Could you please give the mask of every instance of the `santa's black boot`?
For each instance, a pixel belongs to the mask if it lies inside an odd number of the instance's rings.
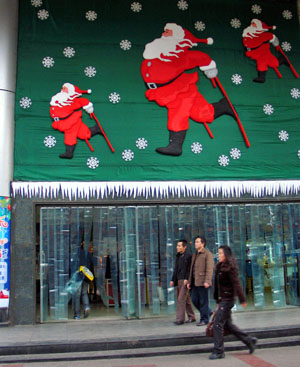
[[[169,144],[165,147],[156,148],[156,152],[166,155],[178,156],[182,154],[182,146],[185,139],[186,134],[186,130],[179,131],[177,132],[169,130]]]
[[[281,54],[280,54],[277,59],[278,59],[279,65],[284,65],[282,64],[289,66],[289,64],[285,57]]]
[[[215,112],[214,113],[214,119],[215,119],[225,114],[230,116],[234,118],[236,121],[236,117],[227,99],[224,96],[219,102],[213,103],[212,104],[214,107]]]
[[[258,71],[258,76],[254,79],[253,80],[254,82],[259,83],[263,83],[265,82],[266,72],[267,71]]]
[[[90,132],[91,132],[91,136],[97,135],[98,134],[102,135],[101,129],[100,128],[98,124],[96,123],[93,127],[89,128]]]
[[[60,158],[71,159],[73,158],[73,155],[76,145],[77,144],[73,145],[69,145],[65,144],[66,149],[65,153],[59,155]]]

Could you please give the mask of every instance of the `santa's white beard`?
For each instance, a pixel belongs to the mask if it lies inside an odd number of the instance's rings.
[[[176,50],[176,46],[183,40],[179,40],[173,37],[166,37],[162,36],[161,38],[158,38],[149,43],[145,46],[145,49],[143,55],[144,59],[153,59],[157,58],[161,60],[166,62],[171,61],[163,58],[159,55],[163,54],[165,56],[174,56],[178,57],[176,54],[183,51],[184,50]]]
[[[61,91],[52,97],[50,103],[51,106],[62,106],[69,105],[73,102],[71,101],[70,100],[70,96],[68,93],[64,92]]]
[[[253,38],[257,37],[262,33],[266,31],[267,30],[259,29],[256,27],[250,26],[243,30],[242,38],[243,37],[248,37]]]

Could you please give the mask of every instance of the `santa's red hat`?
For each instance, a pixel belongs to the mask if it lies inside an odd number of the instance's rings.
[[[262,25],[262,28],[265,29],[275,30],[276,28],[276,26],[268,26],[266,23],[262,22],[261,21]]]
[[[258,19],[252,19],[251,23],[255,23],[257,25],[258,29],[264,29],[269,30],[267,29],[274,30],[276,29],[276,26],[269,26],[265,23],[261,21]]]
[[[213,43],[213,39],[212,38],[202,39],[196,37],[189,31],[185,29],[184,28],[185,35],[184,39],[189,39],[191,42],[195,44],[200,43],[211,44]]]
[[[64,88],[64,86],[68,88],[69,92],[70,95],[77,94],[91,94],[92,92],[92,90],[90,89],[86,90],[82,90],[78,87],[70,83],[64,83],[63,86]]]

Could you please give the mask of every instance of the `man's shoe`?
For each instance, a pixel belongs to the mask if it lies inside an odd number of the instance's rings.
[[[184,322],[186,323],[192,323],[197,321],[194,319],[189,319]]]
[[[84,311],[84,318],[87,318],[88,317],[90,312],[90,308],[86,308]]]
[[[75,315],[74,318],[76,320],[80,320],[80,316],[79,315]]]
[[[254,350],[255,352],[257,341],[259,340],[255,337],[252,337],[251,340],[251,342],[249,346],[249,354],[253,354]]]
[[[203,326],[208,324],[208,322],[202,322],[204,321],[198,323],[195,325],[199,326]]]
[[[210,360],[213,360],[225,358],[225,354],[223,353],[212,353],[209,357]]]
[[[182,321],[175,321],[174,324],[177,325],[181,325],[185,323]]]

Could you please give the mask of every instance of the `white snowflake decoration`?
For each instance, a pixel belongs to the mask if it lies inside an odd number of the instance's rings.
[[[138,2],[133,2],[131,5],[131,10],[134,12],[140,12],[142,9],[142,5]]]
[[[42,0],[31,0],[31,2],[32,6],[36,7],[40,7],[42,4]]]
[[[65,57],[69,58],[74,57],[75,53],[75,52],[74,48],[67,46],[69,47],[64,48],[63,53]]]
[[[130,41],[128,40],[122,40],[120,43],[120,48],[124,50],[124,51],[129,50],[130,50],[130,49],[132,45]]]
[[[109,97],[109,101],[114,104],[119,103],[121,98],[119,94],[115,92],[114,92],[110,94]]]
[[[233,28],[237,29],[241,27],[241,22],[238,18],[235,18],[231,19],[230,23]]]
[[[272,105],[268,104],[266,104],[263,106],[263,110],[265,114],[270,115],[274,113],[274,109]]]
[[[193,142],[191,146],[191,151],[195,154],[199,154],[201,153],[203,149],[202,144],[201,144],[198,142]]]
[[[300,158],[300,150],[298,150],[298,154],[297,152],[298,155],[299,160]]]
[[[289,139],[289,135],[287,131],[283,130],[281,130],[280,132],[279,130],[278,137],[281,141],[287,141]]]
[[[177,3],[178,8],[183,11],[188,9],[188,5],[187,1],[183,0],[179,0]]]
[[[232,82],[233,83],[237,85],[241,84],[243,80],[241,75],[237,74],[233,74],[231,78]]]
[[[283,43],[282,41],[281,47],[283,50],[287,52],[291,51],[292,47],[290,43],[285,41]]]
[[[134,159],[134,153],[133,151],[129,149],[125,149],[122,153],[122,156],[123,160],[128,161],[130,161]]]
[[[196,30],[200,31],[204,31],[206,27],[205,23],[201,21],[196,21],[198,22],[195,22],[194,26]]]
[[[86,12],[85,16],[88,21],[94,21],[96,20],[98,15],[97,14],[95,11],[90,10]]]
[[[54,66],[54,62],[55,63],[53,58],[48,56],[44,58],[43,57],[42,63],[45,68],[50,68]]]
[[[138,138],[136,141],[136,147],[139,149],[146,149],[146,148],[148,145],[148,141],[144,138]]]
[[[55,146],[56,144],[56,138],[50,135],[48,136],[46,136],[44,140],[44,145],[49,148],[51,148]]]
[[[92,66],[89,66],[85,68],[84,71],[84,72],[87,77],[91,77],[90,78],[95,76],[97,71],[96,72],[96,68]]]
[[[224,155],[220,155],[222,156],[219,156],[218,161],[219,165],[224,166],[224,167],[229,165],[229,160],[228,156]]]
[[[230,154],[231,158],[235,159],[239,159],[241,156],[241,151],[237,148],[233,148],[230,150]]]
[[[297,88],[292,88],[290,92],[290,93],[292,97],[292,98],[297,99],[300,97],[300,90]]]
[[[251,9],[254,14],[260,14],[262,11],[262,9],[259,5],[255,4],[253,5],[252,5]]]
[[[282,13],[283,18],[287,19],[285,20],[290,20],[293,16],[292,12],[289,10],[284,10]]]
[[[20,106],[25,109],[30,108],[32,103],[32,100],[28,97],[27,96],[22,98],[21,99],[19,102]]]
[[[99,167],[99,159],[96,157],[91,157],[87,159],[87,164],[88,168],[93,169],[97,169],[95,168]]]
[[[43,9],[42,9],[38,11],[37,16],[40,20],[44,20],[48,19],[49,15],[49,12],[47,10]]]

